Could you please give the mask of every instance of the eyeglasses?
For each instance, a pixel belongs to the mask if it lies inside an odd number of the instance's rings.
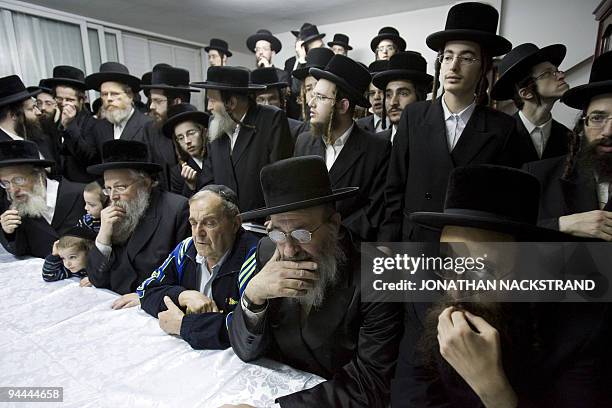
[[[112,187],[107,187],[102,189],[103,194],[107,196],[111,196],[113,192],[113,191],[117,194],[121,194],[125,193],[130,186],[137,183],[140,180],[138,180],[126,185],[119,185]]]
[[[77,99],[73,98],[69,98],[55,97],[55,101],[59,104],[61,104],[65,102],[68,103],[73,104],[77,102]]]
[[[557,79],[560,75],[564,74],[564,71],[559,70],[556,70],[552,71],[546,71],[537,76],[532,78],[535,82],[541,79],[547,79],[552,76],[553,76]]]
[[[119,97],[120,95],[125,94],[127,93],[123,91],[121,92],[110,91],[108,92],[100,92],[100,97],[103,98],[110,98],[114,99]]]
[[[391,51],[395,51],[396,47],[393,45],[388,45],[384,46],[380,46],[376,48],[377,53],[378,52],[382,52],[387,51],[387,52]]]
[[[261,52],[259,51],[264,52],[271,51],[271,47],[257,47],[253,50],[256,52]]]
[[[151,99],[150,100],[150,105],[154,105],[158,106],[164,103],[167,103],[168,99],[167,98],[161,99],[163,98],[153,98]]]
[[[473,57],[458,56],[451,54],[440,54],[437,58],[440,63],[446,65],[450,65],[456,60],[458,60],[460,65],[471,65],[481,60]]]
[[[55,107],[57,104],[55,100],[47,100],[43,101],[42,100],[38,100],[35,104],[40,110],[43,106],[50,107]]]
[[[27,184],[28,180],[28,177],[22,176],[17,176],[10,180],[0,180],[0,185],[3,189],[7,189],[11,187],[12,186],[17,187],[21,187]]]
[[[288,233],[278,230],[271,230],[267,232],[268,237],[276,244],[282,244],[286,242],[289,236],[296,241],[301,244],[305,244],[310,243],[312,239],[312,235],[328,221],[329,221],[329,218],[326,220],[317,227],[311,231],[304,229],[300,229],[294,230]]]
[[[187,131],[186,131],[184,135],[182,134],[176,135],[175,138],[178,142],[183,142],[186,138],[192,139],[201,135],[201,129],[191,129]]]
[[[599,129],[604,127],[607,122],[612,120],[612,115],[608,115],[600,113],[592,113],[581,118],[585,121],[585,126],[589,127],[593,129]]]
[[[329,97],[318,93],[314,93],[311,99],[311,103],[313,99],[314,100],[318,103],[325,103],[329,101],[335,102],[335,98],[333,97]]]

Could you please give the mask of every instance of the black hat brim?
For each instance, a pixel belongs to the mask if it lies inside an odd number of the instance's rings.
[[[207,53],[211,50],[216,50],[222,53],[228,57],[228,58],[232,56],[232,52],[227,49],[219,47],[209,46],[205,47],[204,48],[205,52],[207,52]]]
[[[505,38],[501,36],[478,30],[460,29],[452,29],[437,32],[429,35],[426,39],[426,43],[429,48],[435,51],[441,52],[447,42],[452,41],[459,41],[459,40],[476,42],[492,56],[504,55],[511,50],[512,44]]]
[[[244,92],[257,91],[266,89],[265,85],[258,85],[250,84],[246,87],[233,86],[225,83],[219,83],[207,81],[202,82],[194,82],[189,85],[199,88],[216,90],[225,91]]]
[[[306,77],[310,76],[309,70],[312,68],[317,68],[322,69],[325,67],[321,66],[307,66],[299,68],[298,68],[292,71],[292,76],[301,81],[304,81]]]
[[[374,75],[372,82],[379,89],[384,90],[389,82],[396,80],[405,80],[413,82],[416,85],[431,86],[434,77],[428,74],[418,71],[402,69],[394,69],[392,70],[383,71]]]
[[[141,170],[150,173],[157,173],[162,170],[161,166],[155,163],[145,162],[110,162],[89,166],[87,168],[87,173],[94,175],[103,175],[104,171],[108,170],[119,169],[128,169]]]
[[[561,102],[570,107],[581,110],[586,109],[591,99],[599,95],[606,94],[612,94],[612,80],[603,81],[582,85],[570,89],[561,97]]]
[[[322,78],[333,82],[345,92],[346,92],[353,101],[358,105],[364,108],[370,108],[371,106],[370,102],[365,98],[364,94],[360,93],[353,88],[348,82],[342,78],[334,74],[324,70],[316,68],[312,68],[308,71],[314,78],[318,80]]]
[[[514,90],[514,86],[516,82],[521,80],[527,75],[526,71],[538,63],[547,61],[558,67],[564,59],[566,54],[566,47],[561,44],[553,44],[542,48],[518,61],[501,74],[493,87],[491,93],[491,98],[495,100],[507,100],[513,98]]]
[[[127,84],[136,94],[140,89],[140,78],[127,74],[123,73],[109,72],[101,72],[92,74],[87,77],[85,82],[88,88],[95,90],[99,92],[101,85],[105,82],[118,82]]]
[[[404,51],[406,47],[406,41],[400,36],[388,33],[389,34],[380,34],[374,37],[371,42],[371,50],[375,53],[379,43],[383,40],[390,40],[397,45],[399,49],[398,51]]]
[[[331,202],[333,202],[348,198],[358,193],[359,187],[346,187],[344,188],[336,189],[332,191],[332,194],[325,196],[277,206],[257,209],[240,214],[242,221],[246,221],[255,219],[264,218],[270,215],[293,211],[316,206]]]
[[[265,89],[280,88],[284,88],[289,86],[289,84],[285,82],[273,82],[275,83],[257,84],[260,85],[264,85],[265,87]]]
[[[35,86],[31,86],[26,88],[28,92],[34,92],[38,91],[37,94],[39,93],[43,93],[52,94],[53,90],[49,88],[45,87]]]
[[[497,218],[472,215],[454,214],[430,212],[415,212],[410,215],[410,220],[415,223],[429,229],[437,230],[441,230],[446,226],[456,226],[478,228],[516,235],[527,238],[535,242],[555,242],[582,241],[584,239],[550,229],[542,228],[531,224],[497,219]]]
[[[200,92],[200,90],[187,87],[175,86],[159,84],[152,84],[150,85],[143,85],[140,87],[143,91],[143,93],[146,89],[149,93],[151,89],[157,89],[173,91],[184,92]]]
[[[53,88],[59,85],[65,85],[71,87],[75,87],[81,90],[87,90],[88,88],[85,82],[79,81],[74,79],[64,78],[50,78],[45,81],[47,85]]]
[[[315,40],[324,38],[326,34],[325,33],[321,33],[319,34],[310,36],[303,39],[302,38],[303,44],[304,45],[305,45]]]
[[[272,35],[264,34],[255,34],[248,37],[246,43],[249,50],[253,53],[255,53],[254,49],[257,42],[261,40],[268,41],[271,45],[272,50],[278,53],[282,49],[282,45],[279,39]]]
[[[34,87],[37,88],[31,91],[27,90],[27,89],[17,93],[0,99],[0,107],[8,105],[14,103],[27,100],[27,99],[35,96],[42,91],[39,87]]]
[[[348,51],[352,50],[354,48],[349,45],[345,43],[333,41],[327,43],[328,47],[330,47],[330,48],[335,45],[343,47]]]
[[[188,112],[183,112],[179,114],[175,115],[170,118],[166,120],[162,127],[162,131],[166,137],[172,138],[173,136],[175,126],[179,123],[187,121],[192,121],[203,125],[208,126],[209,119],[209,115],[204,112],[198,111],[190,111]]]
[[[11,166],[32,165],[36,167],[42,167],[44,168],[54,166],[55,162],[51,160],[35,159],[12,159],[8,160],[0,161],[0,168],[10,167]]]

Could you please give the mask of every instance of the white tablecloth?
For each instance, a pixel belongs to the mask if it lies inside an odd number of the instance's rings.
[[[44,403],[43,407],[217,407],[225,403],[247,403],[257,406],[270,406],[277,397],[312,387],[323,380],[319,377],[264,359],[255,364],[244,364],[230,349],[222,351],[194,350],[182,339],[165,334],[159,327],[158,321],[139,308],[112,311],[111,304],[117,295],[108,290],[79,287],[78,281],[74,279],[48,283],[41,279],[42,259],[33,259],[9,262],[0,263],[0,386],[25,386],[64,387],[64,403]],[[33,404],[19,403],[14,406],[22,407]]]

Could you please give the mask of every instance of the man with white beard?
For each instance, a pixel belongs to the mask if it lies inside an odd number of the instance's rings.
[[[44,169],[54,164],[53,161],[41,159],[37,145],[30,141],[17,140],[0,142],[0,186],[6,193],[8,200],[0,203],[0,242],[6,250],[18,256],[27,255],[44,258],[51,252],[54,241],[76,224],[84,214],[83,185],[62,178],[59,182],[48,178]]]
[[[135,290],[161,263],[177,243],[189,236],[188,211],[187,199],[178,195],[160,190],[157,186],[156,176],[162,167],[150,161],[148,149],[144,142],[116,140],[105,143],[102,149],[102,163],[88,167],[88,171],[92,174],[104,177],[104,194],[110,197],[110,204],[101,211],[101,227],[96,239],[95,246],[88,254],[87,269],[90,281],[94,286],[110,289],[122,295],[130,294],[119,299],[113,304],[113,308],[120,308],[139,304]]]
[[[106,120],[100,120],[93,129],[93,141],[97,155],[90,160],[91,165],[100,162],[103,143],[112,140],[131,140],[145,142],[145,124],[153,119],[134,108],[134,99],[140,89],[140,79],[130,74],[126,66],[112,61],[101,64],[99,72],[87,76],[85,82],[88,88],[98,91],[102,100],[102,109]]]
[[[293,142],[285,112],[275,107],[258,105],[249,94],[254,91],[264,89],[262,85],[249,84],[250,71],[243,67],[209,67],[207,74],[207,82],[191,83],[192,86],[207,89],[208,107],[212,114],[209,124],[208,134],[210,145],[198,185],[216,184],[225,185],[237,193],[239,201],[239,209],[250,210],[263,206],[264,200],[261,188],[252,178],[266,165],[291,156],[293,152]]]
[[[265,356],[277,359],[296,368],[322,376],[326,381],[312,388],[281,397],[275,401],[282,406],[388,407],[389,385],[398,351],[401,323],[399,304],[387,302],[367,303],[362,301],[360,281],[362,255],[348,231],[342,227],[341,216],[335,209],[334,203],[357,193],[357,186],[333,190],[324,159],[313,155],[279,161],[263,168],[260,181],[266,196],[266,207],[241,214],[242,221],[270,216],[270,222],[267,226],[268,238],[261,239],[255,256],[247,260],[240,271],[239,282],[246,282],[239,304],[233,311],[229,330],[230,342],[236,354],[244,361],[251,361]]]

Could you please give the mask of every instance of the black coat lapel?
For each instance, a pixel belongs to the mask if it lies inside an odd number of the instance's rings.
[[[567,154],[569,147],[569,139],[571,131],[563,125],[553,119],[551,129],[551,133],[544,150],[543,158],[555,157]]]
[[[329,172],[330,178],[332,182],[332,185],[338,185],[339,181],[353,166],[356,161],[365,153],[364,143],[364,137],[357,125],[354,125],[352,130],[344,146]]]
[[[521,118],[517,111],[514,116],[516,124],[516,127],[518,138],[517,146],[519,146],[520,152],[523,158],[520,160],[523,162],[527,162],[540,160],[540,157],[539,157],[530,135]]]
[[[248,146],[255,135],[258,129],[241,126],[238,136],[231,155],[234,166],[238,163],[246,151]],[[258,106],[252,106],[248,111],[243,122],[246,124],[254,126],[256,123],[257,115],[259,111]]]
[[[75,198],[70,183],[64,180],[61,180],[58,187],[56,204],[54,214],[51,225],[57,231],[63,223],[67,216],[71,213],[73,208],[78,202]]]
[[[163,211],[163,209],[158,209],[161,192],[157,191],[152,193],[150,198],[151,202],[149,207],[140,221],[129,240],[127,246],[127,252],[129,260],[133,263],[134,259],[144,246],[149,242],[158,226],[161,218],[157,216],[158,211]]]
[[[120,139],[125,140],[136,140],[141,141],[143,140],[138,140],[137,136],[139,132],[143,125],[141,116],[143,115],[138,109],[134,108],[134,112],[126,124],[126,125],[122,132]]]
[[[561,188],[567,209],[568,209],[570,214],[595,210],[600,208],[594,176],[582,171],[578,170],[572,178],[568,179],[560,179]]]
[[[491,139],[493,133],[488,131],[486,127],[487,113],[485,109],[477,105],[465,128],[453,150],[451,155],[456,166],[461,166],[468,165],[472,160]]]
[[[0,141],[12,141],[13,139],[7,134],[2,130],[0,128]]]
[[[417,128],[414,135],[409,136],[424,141],[428,146],[427,150],[433,155],[432,159],[432,163],[439,163],[439,167],[443,165],[450,171],[454,166],[448,147],[448,143],[446,133],[446,128],[444,120],[444,115],[441,103],[441,96],[436,102],[430,106],[421,129]],[[437,169],[441,172],[445,171],[440,168]],[[396,135],[396,137],[401,137],[401,135]]]

